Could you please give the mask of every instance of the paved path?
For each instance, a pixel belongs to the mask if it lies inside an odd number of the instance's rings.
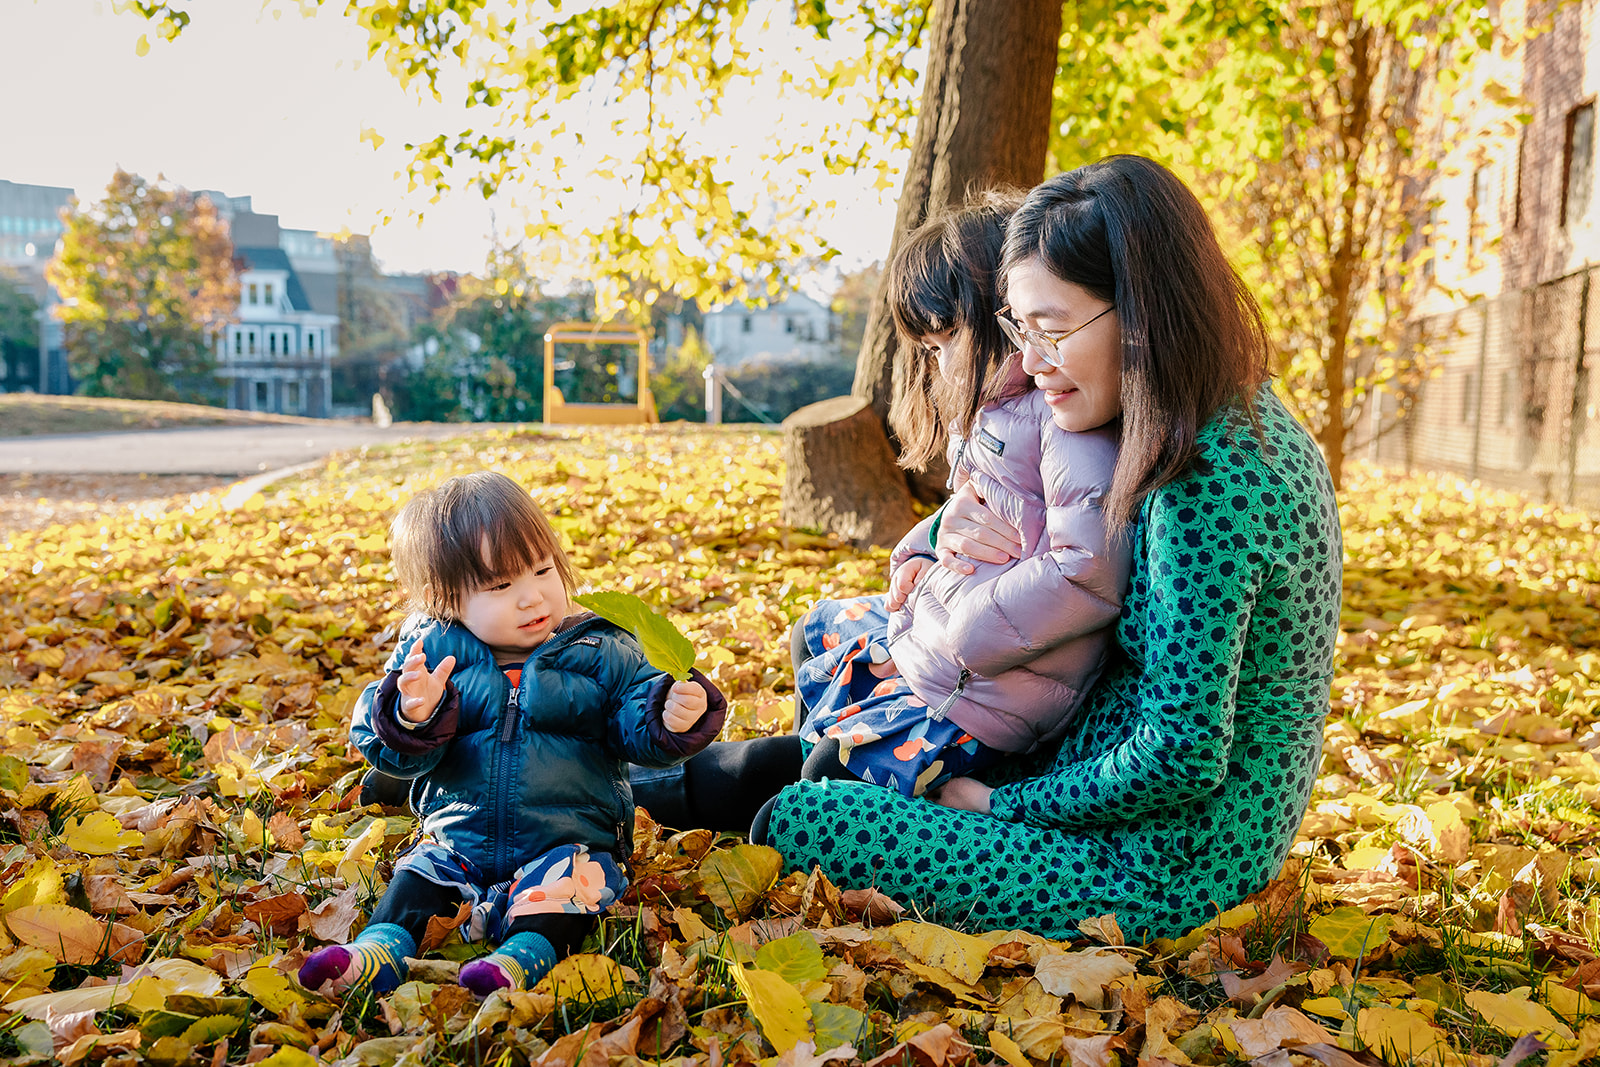
[[[330,421],[324,424],[221,426],[0,438],[0,473],[208,474],[231,477],[245,477],[317,460],[331,452],[419,438],[435,439],[468,435],[491,427],[485,424],[398,423],[384,428],[368,423]]]

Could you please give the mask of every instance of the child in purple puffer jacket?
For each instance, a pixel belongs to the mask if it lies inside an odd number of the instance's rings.
[[[905,447],[901,465],[923,470],[947,441],[952,490],[970,481],[987,505],[1023,532],[1023,557],[1005,564],[974,563],[970,575],[936,565],[937,513],[911,530],[892,553],[889,595],[822,602],[803,619],[797,639],[805,644],[796,681],[799,700],[810,711],[801,738],[813,745],[805,764],[806,779],[853,778],[913,796],[994,763],[1003,753],[1024,753],[1058,739],[1105,662],[1128,576],[1130,551],[1125,539],[1109,537],[1100,502],[1116,464],[1120,422],[1064,430],[1015,355],[994,299],[1006,222],[1020,200],[991,192],[966,206],[934,217],[908,235],[890,267],[890,308],[909,356],[907,384],[890,415]]]

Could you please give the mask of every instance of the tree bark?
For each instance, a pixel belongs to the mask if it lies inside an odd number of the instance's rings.
[[[882,423],[863,398],[841,396],[811,404],[791,414],[783,421],[785,474],[780,519],[785,525],[827,529],[861,546],[893,544],[917,521],[904,485],[882,477],[882,470],[895,470],[895,458]]]
[[[905,233],[922,223],[933,210],[962,201],[972,191],[1001,183],[1026,188],[1042,180],[1049,140],[1052,97],[1063,8],[1061,0],[932,0],[928,60],[914,138],[886,263],[891,261]],[[896,336],[887,304],[887,270],[875,291],[858,360],[852,395],[865,401],[892,439],[887,413],[898,385],[895,370]],[[871,474],[883,483],[885,493],[903,493],[908,505],[914,487],[917,497],[932,504],[944,499],[942,470],[910,481],[891,459]],[[843,475],[820,457],[807,457],[807,469],[826,483]],[[839,455],[833,461],[860,466],[860,458]]]

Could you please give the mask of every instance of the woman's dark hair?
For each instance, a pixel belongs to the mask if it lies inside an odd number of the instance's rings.
[[[1251,398],[1267,376],[1267,340],[1258,305],[1220,247],[1212,226],[1196,196],[1166,167],[1143,157],[1119,154],[1059,175],[1036,186],[1010,220],[1003,256],[1003,272],[1036,258],[1054,275],[1115,305],[1121,329],[1122,386],[1121,450],[1104,508],[1114,528],[1130,524],[1147,494],[1181,476],[1195,459],[1199,430],[1222,405],[1237,401],[1253,424],[1258,420]]]
[[[995,317],[1000,260],[1008,217],[1023,200],[1019,191],[997,188],[975,193],[961,206],[935,213],[904,237],[888,269],[888,302],[901,342],[896,353],[895,388],[889,419],[902,443],[901,466],[921,470],[942,453],[951,427],[971,427],[979,409],[996,399],[1005,383],[1004,367],[1012,350]],[[923,351],[922,337],[949,331],[954,333],[948,379]]]
[[[481,471],[451,478],[440,485],[417,494],[402,507],[390,528],[391,557],[412,609],[443,620],[458,619],[463,602],[478,590],[531,570],[548,557],[552,561],[570,594],[575,584],[571,564],[547,518],[520,484],[497,472]]]

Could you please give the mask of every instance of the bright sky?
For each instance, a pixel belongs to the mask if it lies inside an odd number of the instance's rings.
[[[189,187],[252,197],[255,211],[277,215],[285,228],[371,232],[374,251],[387,271],[479,270],[490,246],[491,208],[499,206],[498,223],[506,227],[511,208],[466,193],[432,206],[395,176],[406,160],[403,143],[484,124],[458,106],[419,100],[398,85],[379,61],[365,61],[365,32],[333,10],[308,19],[290,11],[263,12],[259,0],[233,0],[193,5],[194,20],[174,44],[156,39],[144,19],[114,12],[110,0],[0,0],[0,37],[6,41],[0,77],[0,177],[16,182],[71,187],[86,201],[99,198],[116,167]],[[835,192],[841,206],[818,223],[820,231],[843,251],[840,264],[846,270],[882,257],[892,229],[893,193],[882,199],[863,188]],[[364,128],[375,128],[386,140],[378,150],[360,139]],[[150,54],[137,56],[136,41],[151,32]],[[413,208],[427,209],[420,227],[408,215]],[[771,127],[758,119],[747,127],[759,135]]]

